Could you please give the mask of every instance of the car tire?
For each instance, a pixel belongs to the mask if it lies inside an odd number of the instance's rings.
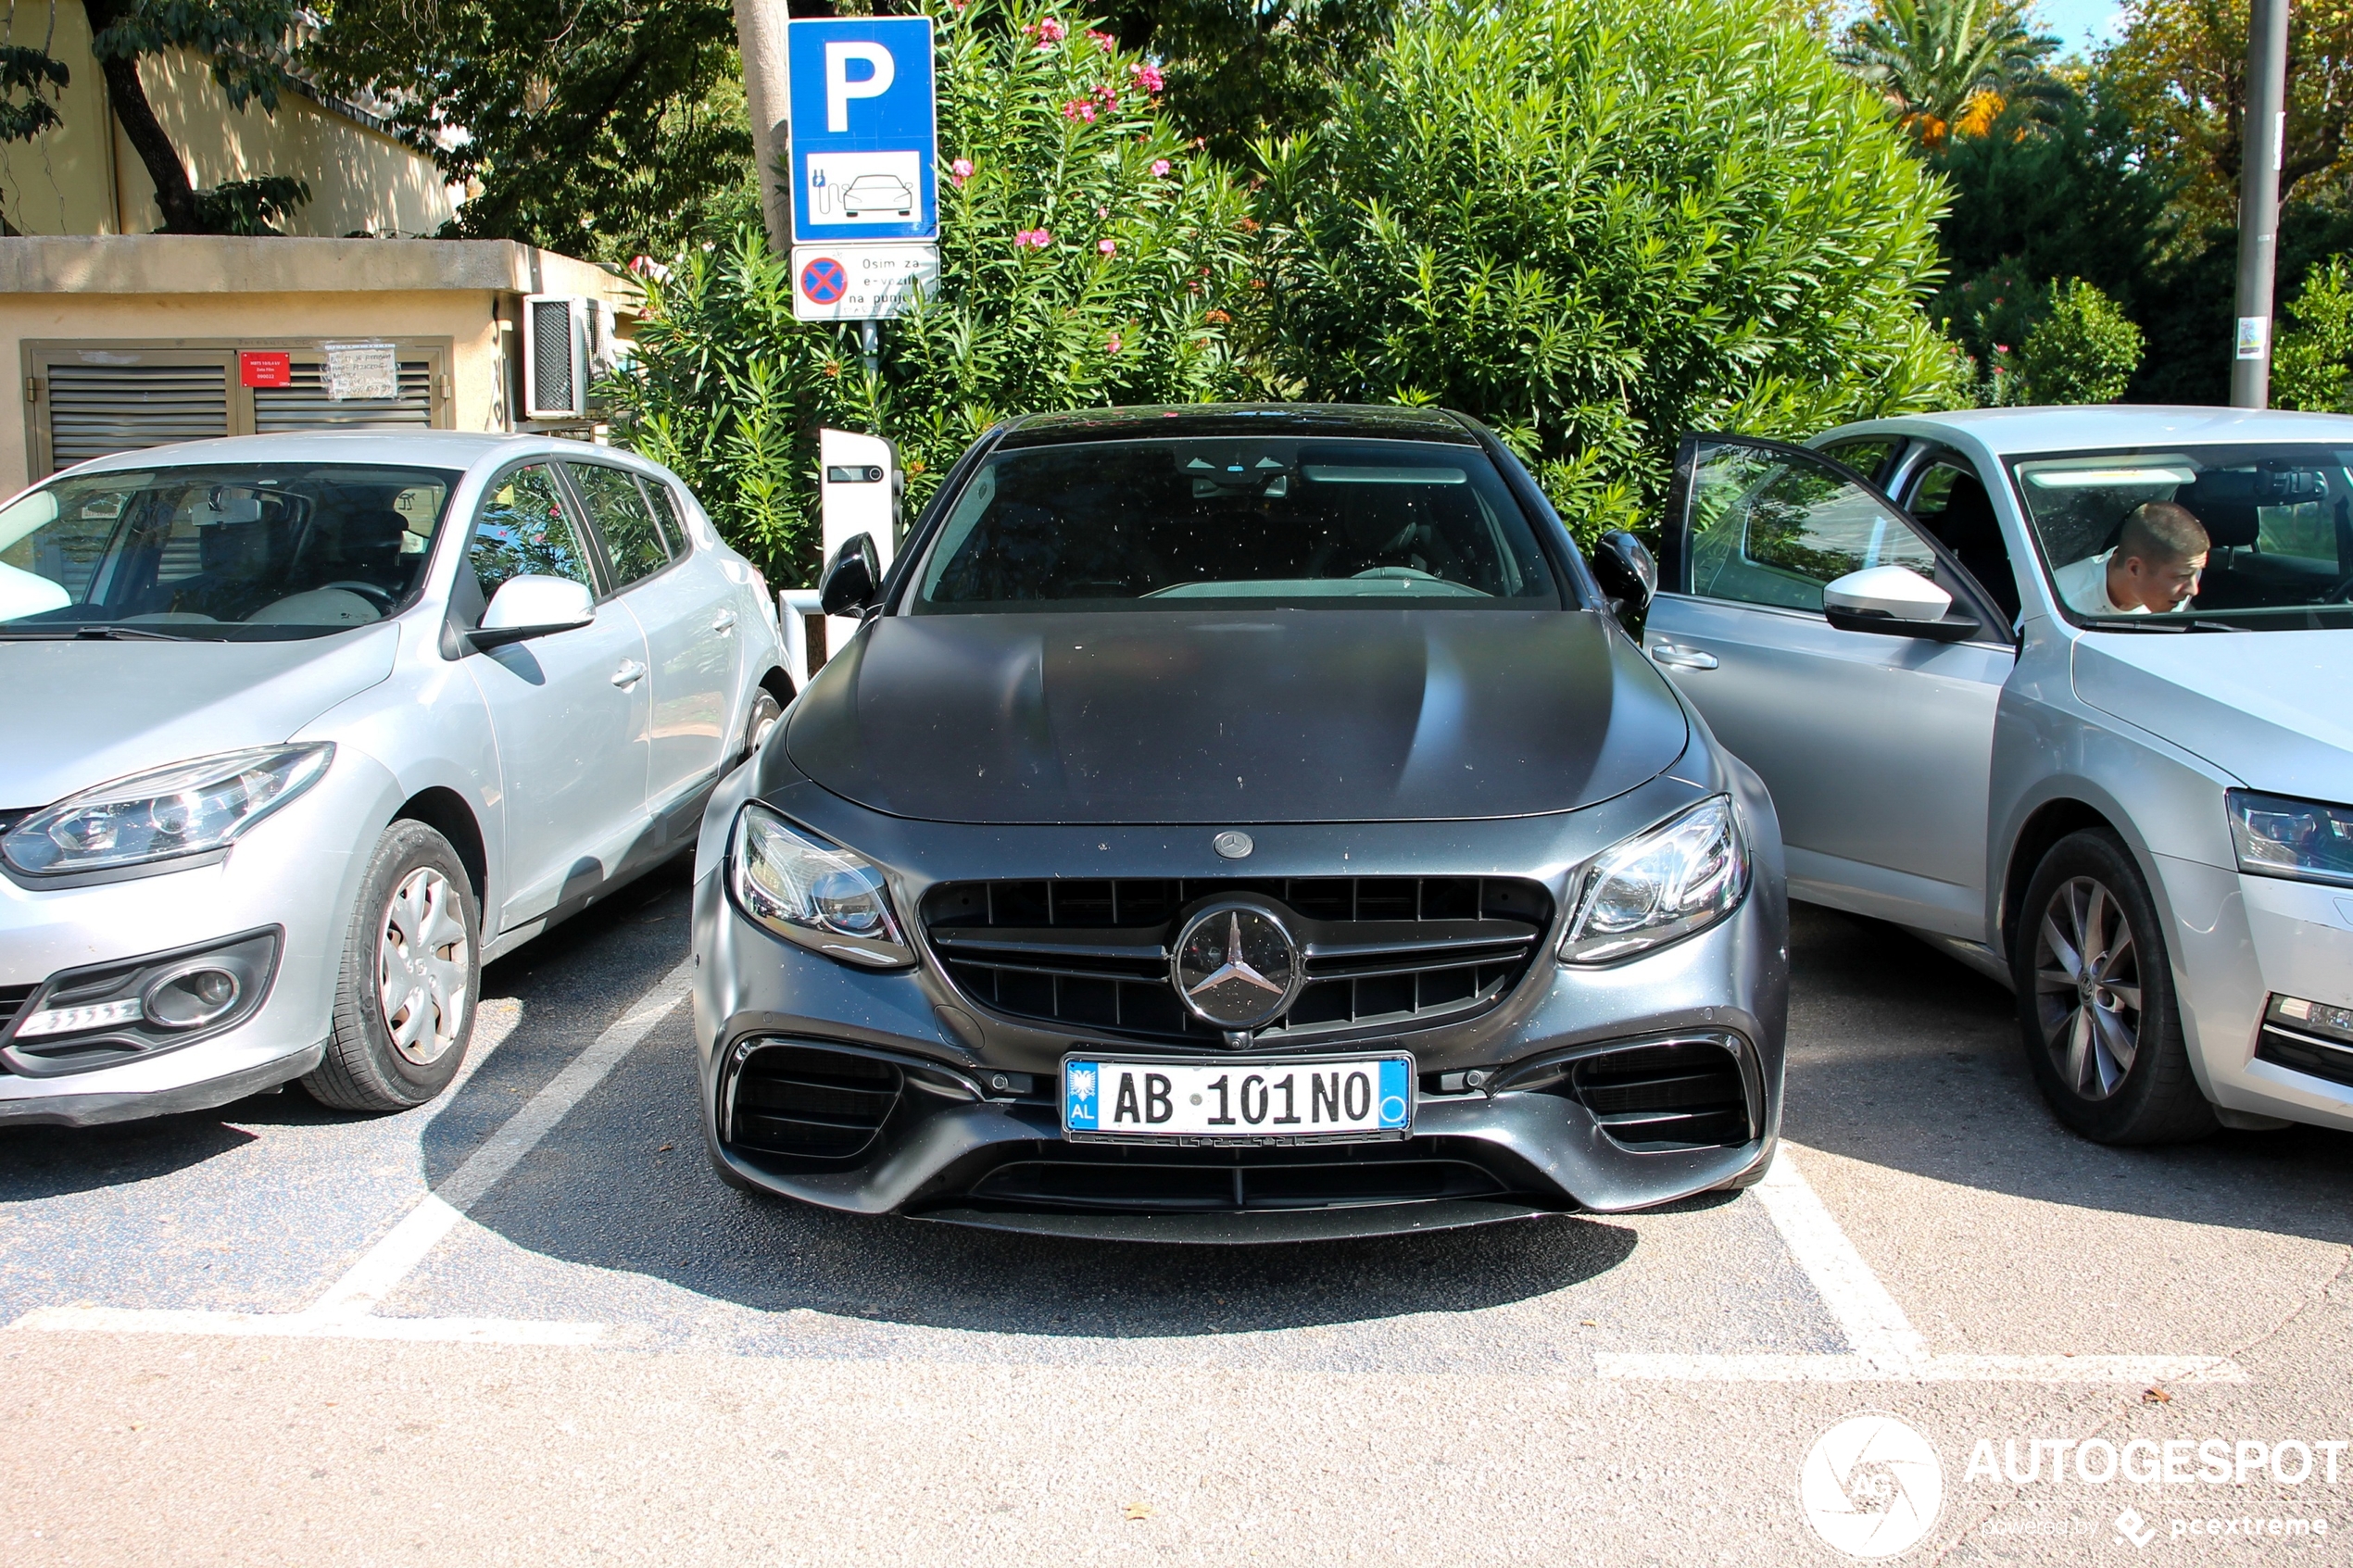
[[[747,760],[753,757],[781,718],[782,707],[775,696],[763,687],[755,691],[745,728],[741,758]]]
[[[2099,1143],[2124,1145],[2183,1141],[2210,1135],[2220,1124],[2196,1080],[2186,1050],[2161,923],[2141,872],[2121,840],[2106,830],[2087,830],[2067,835],[2047,852],[2030,881],[2011,942],[2011,964],[2024,1047],[2035,1079],[2057,1116],[2074,1131]]]
[[[334,1110],[396,1112],[431,1101],[448,1086],[462,1064],[469,1044],[480,991],[479,915],[468,873],[455,849],[442,834],[422,822],[403,819],[390,824],[379,840],[366,872],[345,944],[333,1012],[333,1031],[321,1065],[301,1081],[310,1096]]]

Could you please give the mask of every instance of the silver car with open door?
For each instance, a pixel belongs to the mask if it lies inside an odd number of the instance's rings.
[[[2297,1121],[2353,1129],[2353,419],[2204,408],[2109,408],[1988,410],[1872,421],[1827,433],[1811,450],[1731,435],[1687,439],[1666,520],[1662,589],[1649,611],[1644,647],[1772,792],[1786,839],[1791,896],[1898,922],[2014,986],[2025,1049],[2050,1104],[2075,1129],[2108,1142],[2152,1141]]]
[[[763,737],[788,695],[774,613],[756,571],[725,546],[676,477],[643,459],[554,437],[358,433],[229,439],[121,454],[55,475],[0,509],[0,1123],[94,1123],[208,1107],[296,1078],[328,1105],[384,1111],[428,1101],[451,1081],[468,1047],[481,965],[688,847],[718,778]]]

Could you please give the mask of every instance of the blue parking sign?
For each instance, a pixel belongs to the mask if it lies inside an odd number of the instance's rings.
[[[933,31],[929,18],[857,18],[790,20],[787,36],[793,232],[797,243],[935,238],[937,227]]]

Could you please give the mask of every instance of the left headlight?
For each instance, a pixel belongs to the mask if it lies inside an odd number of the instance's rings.
[[[915,961],[891,908],[883,875],[869,860],[793,827],[783,816],[755,801],[747,803],[738,814],[728,859],[729,883],[736,903],[746,916],[779,936],[840,960],[872,968],[902,967]]]
[[[296,797],[323,775],[334,753],[333,743],[263,747],[216,755],[120,778],[31,814],[0,840],[0,852],[16,870],[31,875],[65,875],[148,864],[225,848],[247,829]]]
[[[1564,962],[1590,964],[1606,963],[1665,946],[1720,922],[1738,907],[1749,884],[1749,859],[1736,812],[1729,797],[1715,797],[1602,854],[1587,875],[1559,955]]]
[[[2225,797],[2240,869],[2252,874],[2353,885],[2353,808],[2232,790]]]

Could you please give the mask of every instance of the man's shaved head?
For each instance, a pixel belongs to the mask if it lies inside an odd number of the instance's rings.
[[[2206,529],[2193,513],[2176,503],[2152,500],[2134,508],[2124,521],[2116,551],[2119,559],[2136,558],[2155,563],[2172,564],[2189,561],[2209,552],[2209,539]]]

